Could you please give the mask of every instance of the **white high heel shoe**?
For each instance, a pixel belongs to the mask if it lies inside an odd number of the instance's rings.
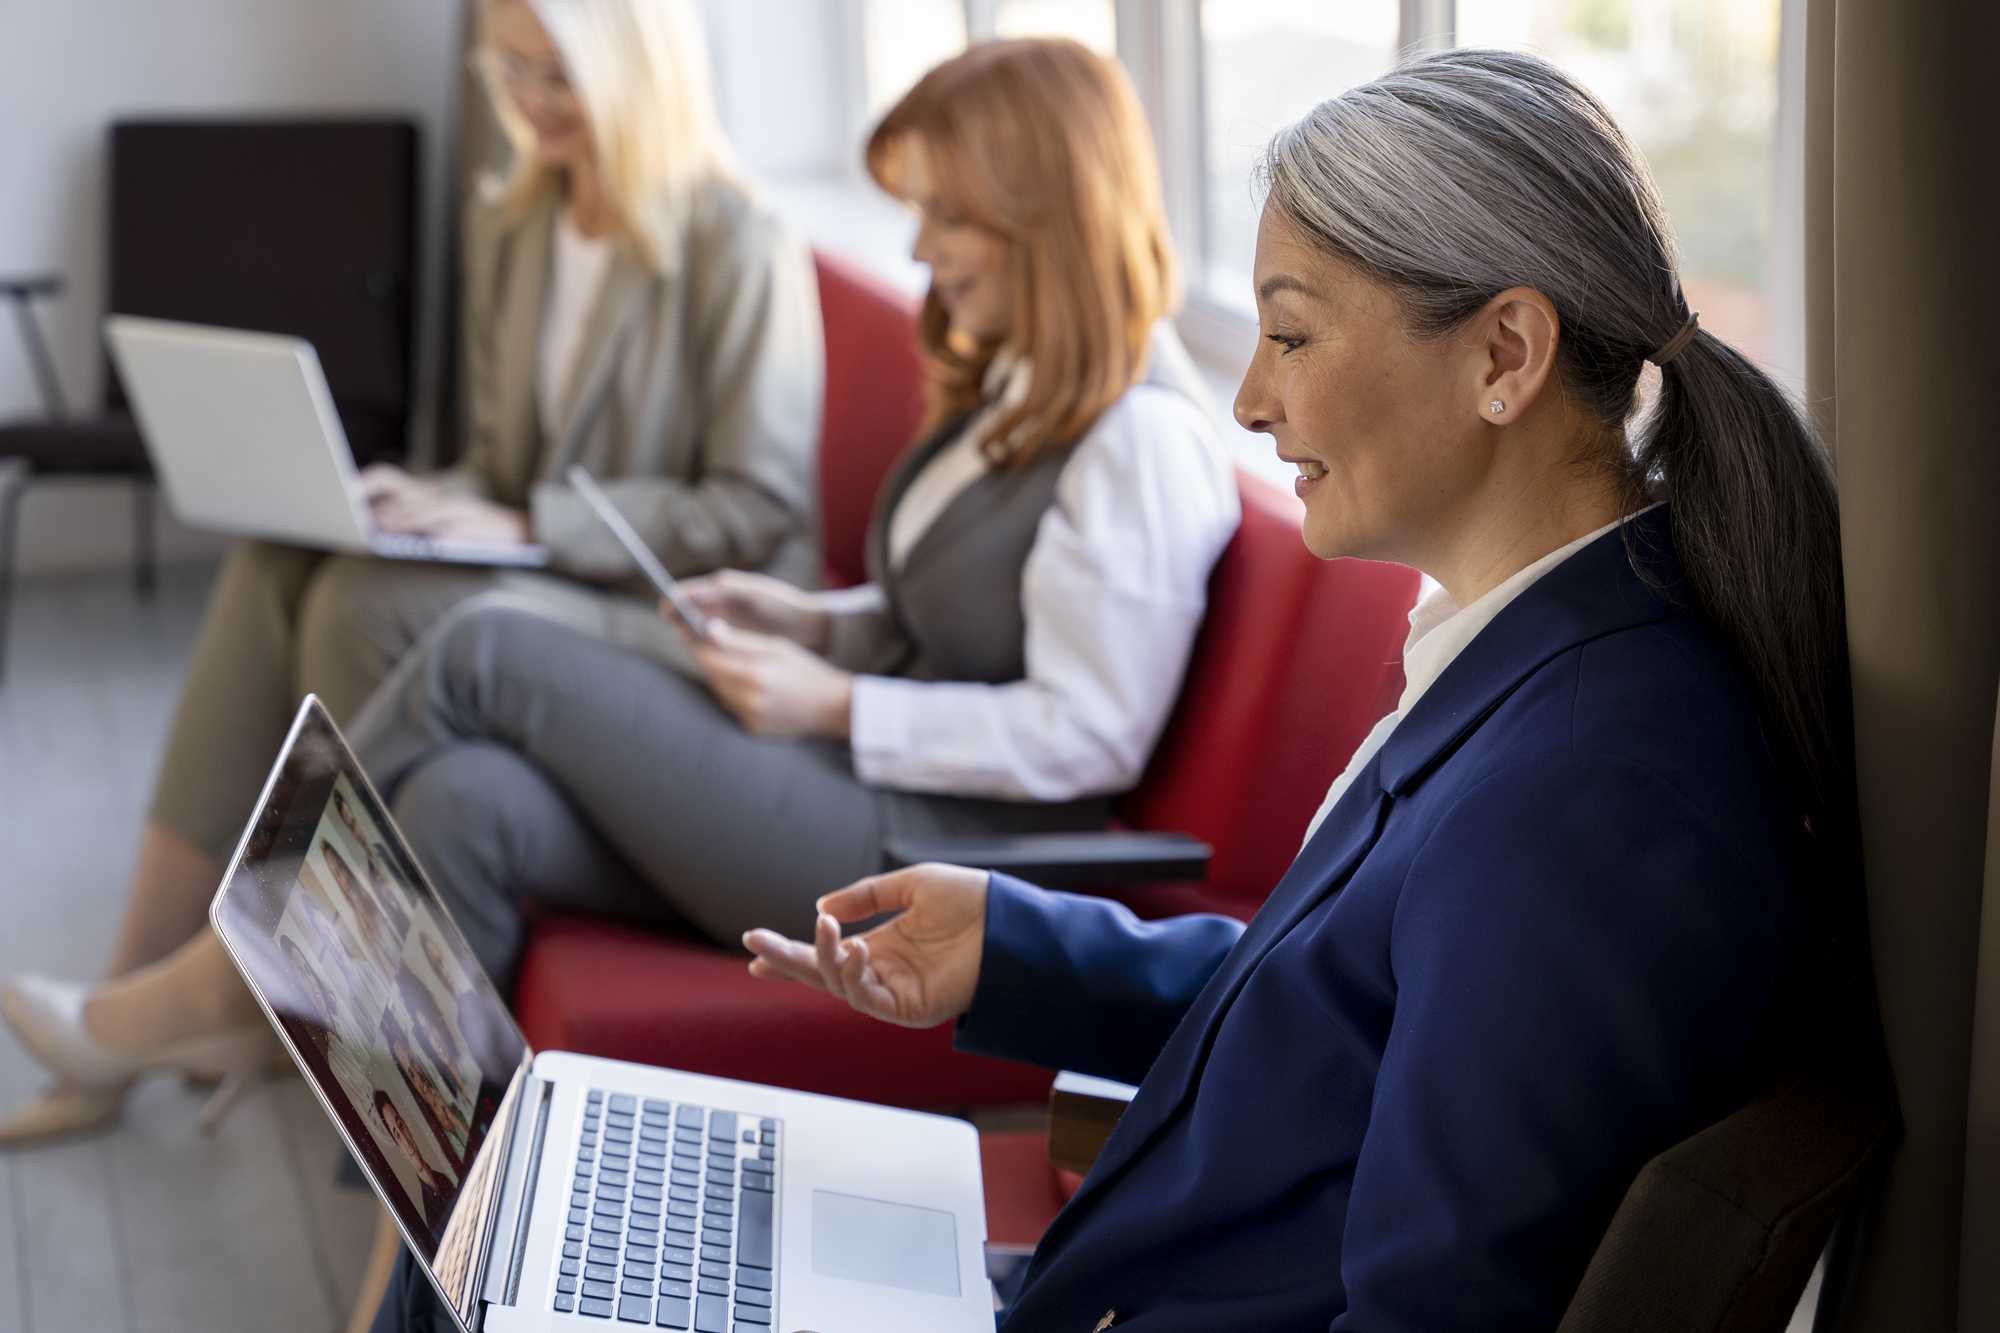
[[[64,1132],[108,1117],[133,1079],[153,1069],[175,1069],[194,1076],[221,1080],[200,1111],[199,1124],[203,1133],[212,1133],[256,1076],[268,1067],[276,1039],[262,1021],[220,1033],[195,1036],[147,1050],[126,1051],[107,1048],[90,1035],[83,1019],[93,987],[25,973],[0,985],[0,1015],[28,1050],[74,1092],[80,1112],[95,1113],[84,1125],[57,1124],[52,1132]]]

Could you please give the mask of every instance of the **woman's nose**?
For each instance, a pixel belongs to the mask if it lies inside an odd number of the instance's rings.
[[[1234,418],[1243,429],[1256,433],[1268,433],[1279,418],[1280,414],[1275,404],[1260,393],[1254,378],[1254,369],[1248,373],[1236,396],[1232,406]]]

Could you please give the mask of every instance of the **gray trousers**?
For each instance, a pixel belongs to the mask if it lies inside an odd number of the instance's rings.
[[[689,670],[584,633],[501,594],[475,599],[452,612],[400,666],[350,729],[350,739],[412,848],[490,975],[504,988],[521,951],[523,902],[529,900],[706,936],[732,946],[753,925],[806,934],[817,896],[880,869],[886,828],[950,837],[1102,827],[1108,810],[1101,800],[1052,806],[885,791],[858,780],[846,746],[828,741],[756,737],[741,729]]]
[[[679,645],[645,600],[576,583],[550,574],[337,555],[254,540],[236,545],[222,566],[179,694],[150,808],[151,817],[218,861],[226,857],[239,836],[303,695],[317,692],[338,722],[350,718],[422,635],[452,607],[482,593],[501,588],[582,629],[664,655],[679,654]]]

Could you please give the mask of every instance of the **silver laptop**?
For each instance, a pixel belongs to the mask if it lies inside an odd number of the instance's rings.
[[[976,1134],[958,1120],[581,1055],[531,1051],[324,709],[310,696],[302,706],[210,911],[215,929],[462,1331],[646,1327],[734,1333],[953,1333],[994,1328]]]
[[[190,526],[270,538],[298,545],[402,559],[539,567],[549,563],[544,547],[524,543],[443,539],[382,532],[373,522],[348,443],[316,354],[304,339],[127,316],[111,316],[105,320],[106,338],[161,484],[176,515]]]

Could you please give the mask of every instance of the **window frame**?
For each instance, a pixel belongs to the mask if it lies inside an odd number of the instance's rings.
[[[1177,327],[1191,352],[1210,367],[1227,374],[1239,373],[1254,346],[1255,318],[1207,289],[1206,110],[1201,0],[1113,0],[1117,55],[1130,74],[1156,139],[1167,218],[1178,250],[1185,258],[1186,294]],[[1803,384],[1804,320],[1799,304],[1804,287],[1803,180],[1803,107],[1786,108],[1786,90],[1803,89],[1805,2],[1780,0],[1779,95],[1773,167],[1775,198],[1772,249],[1763,287],[1772,307],[1771,367],[1785,380]],[[1458,0],[1399,0],[1397,50],[1408,53],[1447,49],[1455,43]],[[957,0],[964,10],[969,42],[995,36],[1000,0]],[[857,67],[852,103],[857,122],[865,117],[866,68]],[[866,0],[844,0],[856,21]],[[850,59],[863,59],[859,40],[850,48]]]

